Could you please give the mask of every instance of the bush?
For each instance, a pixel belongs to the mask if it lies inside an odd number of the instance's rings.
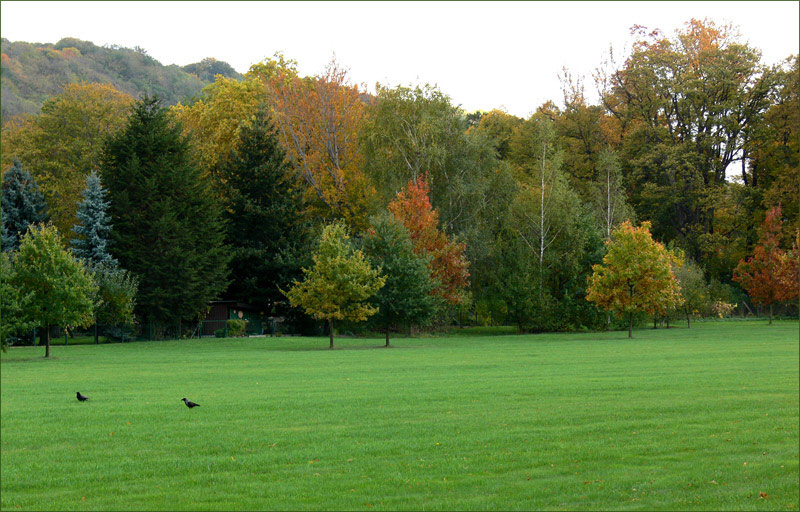
[[[229,336],[245,336],[247,332],[247,321],[243,320],[233,319],[229,319],[227,322]]]
[[[214,334],[216,338],[224,338],[226,334],[224,328],[216,330]]]
[[[721,301],[716,301],[712,307],[713,314],[722,319],[731,316],[732,313],[736,305]]]

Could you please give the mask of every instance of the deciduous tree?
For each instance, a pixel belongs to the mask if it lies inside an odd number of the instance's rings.
[[[3,141],[2,156],[4,164],[14,158],[19,158],[38,182],[44,195],[53,223],[61,233],[68,234],[76,222],[76,210],[86,183],[86,175],[99,167],[104,140],[115,133],[124,125],[133,101],[132,97],[119,91],[110,85],[96,84],[70,84],[65,86],[62,92],[44,102],[40,115],[6,123],[3,127],[2,137]]]
[[[92,324],[94,304],[97,288],[90,275],[81,262],[73,257],[69,251],[65,249],[56,228],[40,224],[32,227],[22,238],[19,250],[14,260],[14,268],[10,282],[12,286],[28,294],[21,314],[24,319],[29,321],[42,329],[45,343],[45,358],[50,356],[50,326],[75,327],[84,327]]]
[[[293,167],[306,185],[310,204],[315,204],[321,216],[338,218],[357,228],[365,228],[368,216],[375,207],[375,190],[362,171],[362,157],[359,142],[359,135],[364,122],[365,110],[359,86],[351,84],[347,72],[333,59],[320,76],[301,78],[281,70],[266,82],[268,93],[273,105],[282,142]]]
[[[779,205],[768,211],[759,233],[759,243],[755,246],[753,256],[746,259],[741,260],[734,270],[733,280],[740,283],[747,291],[751,298],[758,304],[769,306],[769,324],[773,322],[773,303],[795,299],[798,293],[797,268],[798,263],[797,258],[788,258],[785,250],[780,247],[779,240],[782,228],[781,209]]]
[[[386,279],[385,284],[370,301],[379,308],[372,320],[385,331],[387,348],[390,342],[390,329],[394,326],[413,324],[423,324],[431,319],[436,312],[441,300],[432,294],[435,286],[428,269],[430,257],[416,254],[410,235],[400,221],[386,213],[372,219],[370,228],[364,240],[364,251],[374,266],[381,269],[381,273]]]
[[[628,204],[622,182],[622,176],[618,156],[612,150],[604,149],[598,154],[598,175],[593,202],[606,239],[610,238],[612,229],[621,222],[625,220],[631,220],[633,213]]]
[[[601,308],[615,312],[621,316],[627,314],[629,321],[628,335],[632,338],[633,314],[639,312],[645,312],[654,315],[675,304],[680,304],[680,288],[672,269],[675,262],[675,256],[665,249],[663,245],[653,240],[649,231],[650,223],[645,221],[638,229],[626,220],[613,231],[611,240],[607,241],[607,252],[602,264],[593,265],[593,273],[588,279],[587,300],[593,302]]]
[[[451,240],[439,227],[438,211],[432,208],[429,197],[429,191],[425,175],[421,175],[415,180],[411,180],[389,205],[389,210],[404,226],[408,231],[414,244],[414,249],[417,254],[426,255],[431,258],[430,266],[431,276],[436,284],[434,293],[452,305],[462,304],[467,300],[466,289],[468,285],[469,263],[464,255],[465,245]]]
[[[4,251],[0,253],[0,348],[6,352],[14,336],[33,328],[34,323],[28,319],[24,315],[31,297],[31,292],[12,285],[12,281],[14,271],[9,252]]]
[[[218,75],[213,83],[205,87],[197,100],[190,104],[185,105],[180,103],[171,109],[182,123],[186,134],[191,136],[199,166],[204,177],[212,180],[219,195],[224,195],[226,181],[220,174],[220,170],[234,149],[240,135],[241,126],[250,122],[260,102],[266,99],[263,85],[259,80],[251,79],[238,80]]]
[[[682,305],[687,321],[687,328],[691,328],[691,317],[710,308],[710,301],[709,290],[702,269],[692,260],[686,257],[679,248],[675,251],[677,263],[673,270],[681,289]]]
[[[633,30],[635,38],[631,54],[622,65],[598,74],[604,107],[619,120],[623,135],[621,150],[632,203],[638,216],[652,220],[654,233],[663,240],[678,239],[691,258],[704,261],[704,268],[714,268],[713,262],[732,234],[717,231],[718,212],[728,206],[723,204],[727,169],[741,158],[769,106],[777,76],[774,69],[760,63],[760,52],[740,39],[731,27],[693,19],[671,37],[636,25]]]
[[[303,270],[305,278],[302,282],[294,280],[294,286],[285,293],[292,306],[301,307],[310,315],[317,319],[329,321],[330,349],[334,347],[334,320],[363,321],[378,312],[378,307],[368,301],[384,284],[386,278],[380,275],[380,268],[373,268],[362,251],[352,249],[346,227],[341,223],[334,223],[324,227],[318,248],[312,256],[313,267]]]

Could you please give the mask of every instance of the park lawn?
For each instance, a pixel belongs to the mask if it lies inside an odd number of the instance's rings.
[[[216,339],[54,347],[51,360],[43,360],[43,347],[15,347],[1,357],[0,427],[1,453],[0,506],[4,509],[70,510],[297,509],[377,510],[394,509],[512,509],[797,510],[799,501],[798,322],[698,322],[690,328],[640,329],[630,341],[626,332],[508,336],[473,335],[394,339],[394,349],[381,349],[382,339],[337,339],[337,350],[328,351],[326,338],[285,338]],[[190,411],[180,400],[184,396],[202,405]],[[74,399],[77,390],[92,398],[83,404]]]

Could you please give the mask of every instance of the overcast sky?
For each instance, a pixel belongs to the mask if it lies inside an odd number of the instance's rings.
[[[595,98],[591,72],[600,64],[610,45],[620,54],[630,43],[629,29],[634,23],[671,33],[692,17],[737,25],[743,40],[762,50],[764,63],[776,63],[798,51],[799,2],[307,2],[48,2],[1,1],[0,34],[11,41],[54,43],[64,37],[74,37],[103,45],[140,46],[163,64],[185,65],[210,56],[226,61],[240,72],[278,51],[298,61],[301,75],[320,73],[335,51],[338,61],[350,69],[353,80],[374,89],[375,81],[387,85],[434,83],[466,110],[502,108],[515,115],[526,116],[547,99],[562,104],[558,74],[565,65],[573,74],[585,75],[590,100]]]

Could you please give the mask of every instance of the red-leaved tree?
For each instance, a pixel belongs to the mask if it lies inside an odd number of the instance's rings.
[[[796,247],[788,252],[780,247],[779,240],[782,227],[781,208],[777,206],[769,210],[759,231],[759,243],[755,246],[753,256],[740,261],[734,270],[733,280],[740,283],[746,290],[755,303],[769,306],[769,323],[772,324],[774,303],[792,300],[798,298],[798,263]]]
[[[463,304],[467,297],[466,292],[469,274],[468,269],[469,263],[464,254],[465,244],[450,240],[444,232],[440,230],[438,211],[432,208],[429,197],[429,188],[426,175],[421,175],[416,181],[412,179],[388,206],[390,212],[400,221],[410,233],[416,254],[429,254],[432,259],[430,265],[431,276],[436,283],[433,293],[441,297],[451,305]]]

